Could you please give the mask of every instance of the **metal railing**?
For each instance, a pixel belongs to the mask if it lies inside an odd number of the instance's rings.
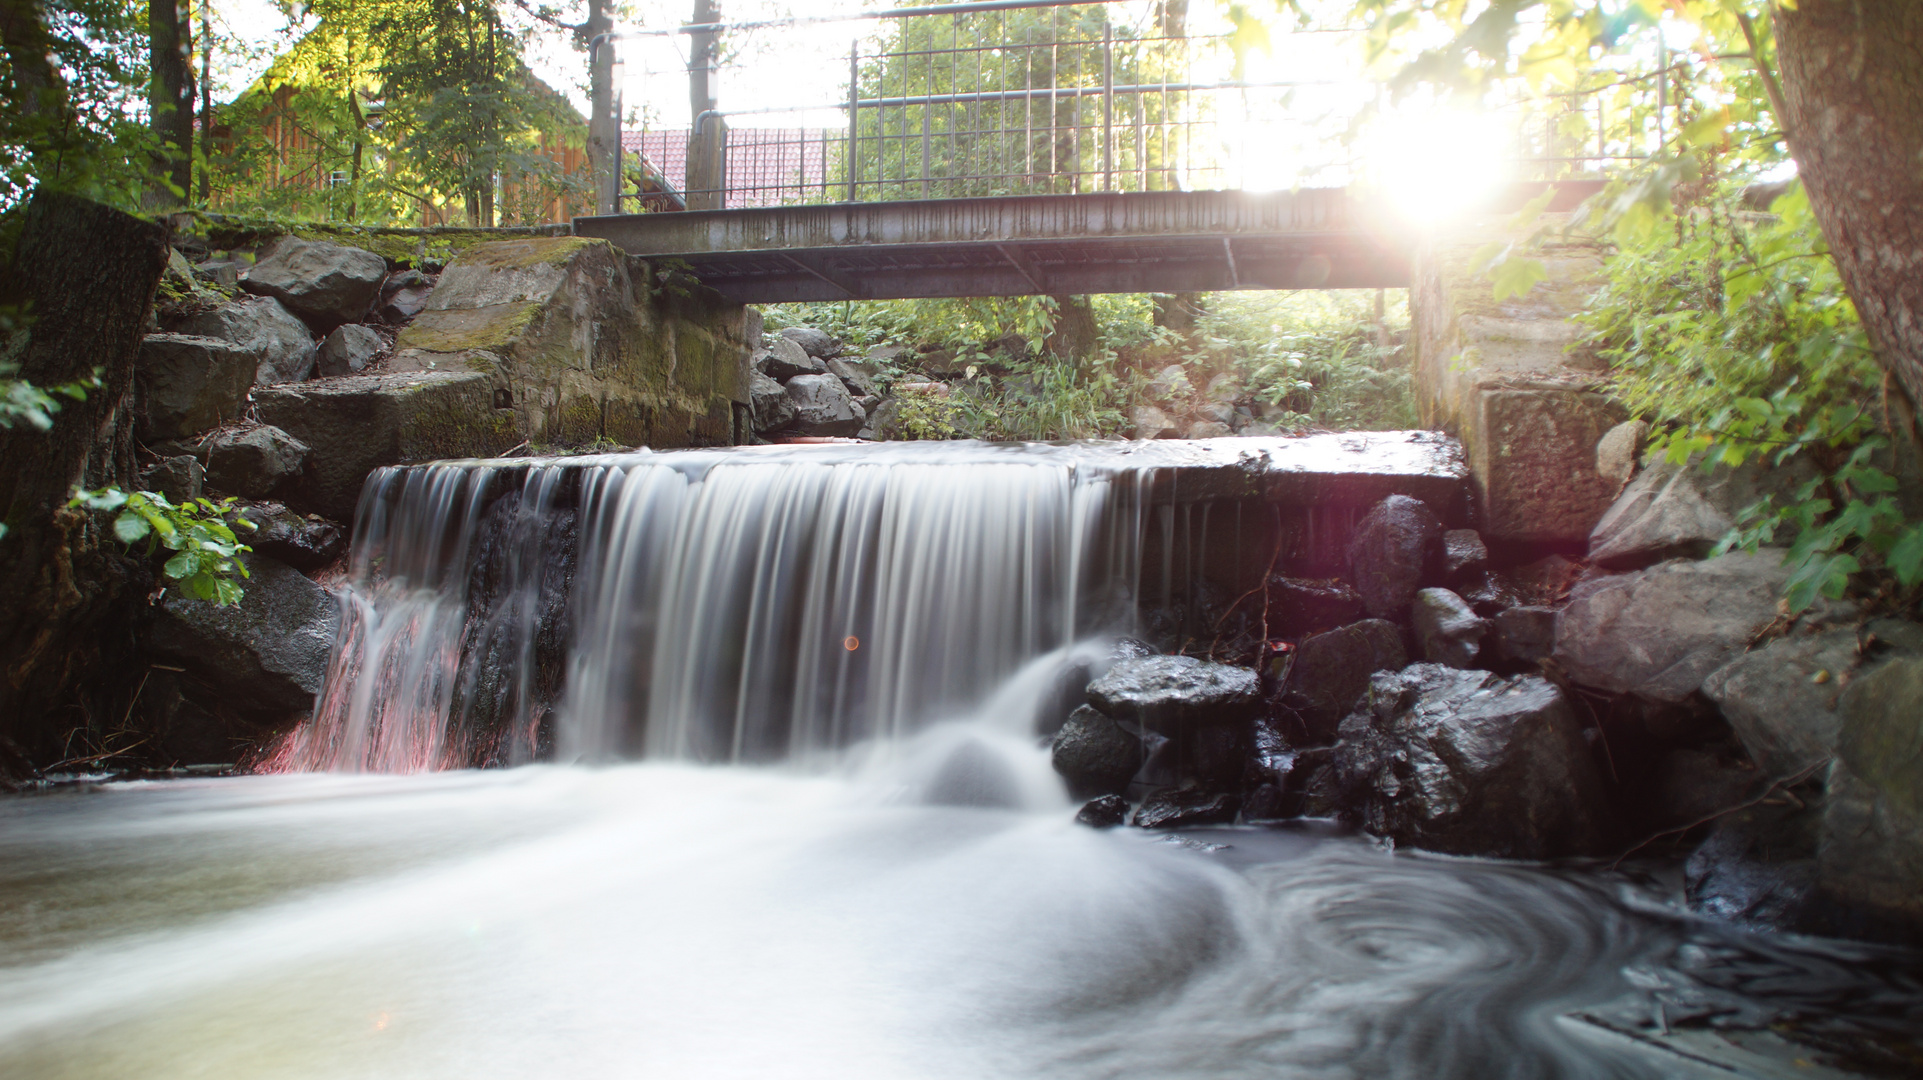
[[[1235,78],[1239,66],[1227,35],[1190,33],[1164,6],[1109,0],[1002,0],[867,13],[882,29],[848,49],[846,99],[715,109],[697,116],[694,130],[644,132],[640,143],[649,164],[671,178],[686,206],[733,207],[1034,194],[1335,186],[1353,181],[1357,167],[1344,136],[1364,111],[1382,102],[1380,87],[1361,80]],[[1603,143],[1600,100],[1576,95],[1563,116],[1534,103],[1517,108],[1515,179],[1586,177],[1642,156],[1635,147]],[[835,127],[757,127],[744,121],[833,111],[843,118]],[[1597,133],[1571,134],[1570,115],[1586,121],[1594,108]],[[706,25],[680,28],[683,33],[715,31]]]

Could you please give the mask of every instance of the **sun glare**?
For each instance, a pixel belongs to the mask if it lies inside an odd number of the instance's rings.
[[[1512,134],[1503,118],[1485,113],[1438,109],[1392,114],[1377,126],[1365,145],[1363,168],[1370,183],[1384,192],[1398,213],[1417,225],[1438,225],[1466,213],[1510,178],[1515,154]]]

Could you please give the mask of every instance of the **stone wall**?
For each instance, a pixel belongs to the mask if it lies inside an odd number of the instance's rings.
[[[1471,221],[1427,244],[1414,259],[1411,305],[1415,339],[1417,392],[1425,424],[1459,436],[1470,464],[1482,534],[1491,543],[1529,545],[1579,552],[1622,485],[1596,471],[1596,443],[1626,414],[1602,392],[1601,361],[1577,344],[1582,330],[1568,319],[1597,287],[1602,262],[1600,250],[1584,245],[1553,245],[1541,255],[1549,276],[1527,294],[1498,302],[1486,277],[1470,272],[1475,251],[1492,240],[1507,239],[1503,218]]]
[[[630,259],[606,241],[569,237],[505,240],[473,246],[448,264],[424,311],[400,333],[388,371],[474,372],[490,377],[500,406],[511,409],[519,437],[537,445],[576,446],[598,443],[666,448],[733,444],[742,434],[736,407],[745,416],[749,402],[748,331],[745,307],[703,299],[698,288],[667,280],[644,262]]]

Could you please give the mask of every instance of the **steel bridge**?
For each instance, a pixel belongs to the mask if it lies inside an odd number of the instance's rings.
[[[696,0],[695,22],[664,34],[687,37],[692,130],[653,136],[651,146],[687,144],[669,184],[677,212],[609,213],[627,199],[661,205],[658,194],[601,189],[602,214],[574,219],[576,234],[609,239],[632,255],[674,262],[728,299],[745,303],[899,298],[1408,286],[1414,230],[1384,206],[1348,187],[1355,173],[1339,135],[1380,97],[1375,85],[1333,77],[1309,60],[1339,42],[1328,36],[1295,53],[1289,78],[1253,78],[1219,26],[1193,25],[1183,0],[985,0],[821,18],[729,25],[713,20],[712,0]],[[808,104],[751,102],[729,112],[715,101],[719,35],[744,29],[859,20],[879,27],[848,47],[843,100]],[[1536,176],[1561,180],[1559,206],[1592,192],[1614,146],[1570,143],[1572,112],[1518,125],[1516,155]],[[840,128],[736,128],[731,123],[826,107],[844,118]],[[1543,185],[1523,183],[1490,194],[1489,210],[1521,205]]]

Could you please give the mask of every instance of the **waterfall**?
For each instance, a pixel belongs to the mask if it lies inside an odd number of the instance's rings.
[[[1147,472],[1063,448],[951,443],[665,452],[544,460],[455,462],[383,469],[368,479],[357,518],[341,628],[314,717],[288,736],[266,769],[412,771],[545,759],[670,758],[706,762],[773,761],[908,734],[981,705],[1025,663],[1095,633],[1126,629],[1134,611]]]

